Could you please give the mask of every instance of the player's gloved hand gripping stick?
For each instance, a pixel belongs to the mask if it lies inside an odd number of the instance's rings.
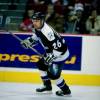
[[[31,49],[33,51],[39,55],[41,57],[43,57],[43,55],[41,54],[35,49],[30,45],[27,43],[27,48]],[[11,32],[8,33],[10,34],[15,38],[21,42],[19,43],[23,43],[25,41],[23,40],[16,35]]]
[[[47,53],[46,56],[44,56],[45,63],[48,65],[51,65],[54,59],[56,59],[56,57],[51,53]]]

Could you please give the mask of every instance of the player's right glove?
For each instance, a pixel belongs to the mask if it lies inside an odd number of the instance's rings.
[[[31,46],[32,47],[35,42],[33,39],[29,38],[26,39],[21,42],[21,45],[26,49],[27,49]]]
[[[51,53],[50,53],[46,54],[46,56],[44,58],[46,66],[47,65],[51,65],[54,59],[56,59],[56,57]]]

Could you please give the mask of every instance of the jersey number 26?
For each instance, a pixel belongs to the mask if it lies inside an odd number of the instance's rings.
[[[53,43],[54,50],[55,49],[57,49],[61,47],[62,45],[60,41],[58,39],[57,41]]]

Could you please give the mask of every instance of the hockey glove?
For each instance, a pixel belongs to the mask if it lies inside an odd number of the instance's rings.
[[[52,53],[48,53],[47,55],[46,53],[46,57],[44,57],[45,64],[47,65],[51,65],[54,59],[56,59],[56,58]]]
[[[33,39],[29,38],[26,39],[21,42],[21,45],[26,49],[28,49],[30,45],[31,47],[35,42]]]

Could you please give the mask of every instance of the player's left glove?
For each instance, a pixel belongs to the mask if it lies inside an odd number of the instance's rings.
[[[29,47],[29,46],[32,47],[36,44],[36,41],[34,40],[30,37],[26,39],[22,41],[21,40],[21,45],[26,49],[30,48]]]
[[[55,59],[57,58],[53,55],[55,54],[49,53],[47,53],[45,57],[44,58],[45,64],[47,65],[51,65],[54,59]]]

